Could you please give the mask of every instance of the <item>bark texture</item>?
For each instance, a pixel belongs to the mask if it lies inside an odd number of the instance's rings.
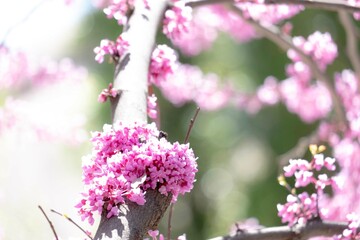
[[[113,118],[113,122],[120,121],[124,123],[131,123],[135,121],[141,121],[145,122],[147,119],[147,107],[148,71],[152,51],[154,47],[156,34],[160,21],[162,20],[163,14],[167,6],[167,1],[163,0],[149,1],[150,9],[145,8],[142,0],[137,0],[134,12],[130,17],[128,25],[126,27],[130,45],[129,50],[121,59],[119,63],[116,67],[116,74],[114,82],[114,88],[120,90],[120,96],[112,101]]]
[[[121,121],[122,123],[143,122],[147,122],[147,100],[148,78],[148,69],[158,27],[167,6],[167,1],[163,0],[149,1],[150,9],[145,8],[142,0],[137,0],[134,12],[130,17],[128,24],[125,28],[128,35],[130,46],[129,50],[121,59],[116,68],[114,83],[114,88],[120,90],[119,96],[111,101],[112,108],[113,122]],[[149,190],[145,194],[146,201],[145,205],[141,206],[129,201],[119,207],[120,213],[117,217],[107,218],[104,212],[94,239],[99,240],[111,239],[114,240],[136,240],[143,239],[148,230],[157,228],[158,223],[162,217],[170,203],[171,199],[171,195],[167,196],[161,194],[155,190]]]
[[[156,229],[159,222],[170,203],[171,199],[171,195],[165,196],[160,193],[156,190],[151,190],[146,192],[146,201],[145,205],[141,206],[129,201],[125,204],[120,206],[120,214],[116,217],[106,218],[106,214],[101,217],[101,221],[94,239],[109,240],[107,239],[116,240],[125,240],[123,239],[138,240],[143,239],[148,230],[152,229]]]

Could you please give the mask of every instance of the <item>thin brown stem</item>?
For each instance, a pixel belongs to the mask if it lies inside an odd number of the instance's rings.
[[[357,77],[360,78],[360,60],[359,55],[357,38],[355,32],[356,34],[356,29],[357,29],[354,24],[351,17],[346,11],[342,10],[338,12],[340,21],[344,28],[346,35],[346,49],[347,55],[355,71]]]
[[[170,240],[171,240],[171,225],[172,215],[174,207],[174,203],[171,203],[170,206],[169,210],[168,223],[168,232],[167,239]]]
[[[300,5],[302,5],[306,7],[317,9],[321,9],[331,11],[336,11],[343,10],[351,13],[355,12],[360,11],[360,7],[354,6],[352,6],[348,4],[346,4],[346,1],[336,0],[265,0],[264,3],[269,5],[276,4]],[[226,3],[232,4],[236,2],[233,0],[188,0],[186,4],[189,6],[194,7],[198,7],[206,5]],[[255,1],[249,0],[243,0],[243,2],[253,2]]]
[[[200,109],[200,107],[197,107],[196,111],[193,117],[190,121],[189,125],[184,141],[184,143],[187,143],[189,139],[191,131],[193,127],[199,113]],[[168,234],[167,239],[170,240],[171,238],[171,223],[174,206],[174,205],[172,202],[170,205],[168,221]]]
[[[187,143],[189,139],[191,131],[194,125],[194,121],[195,122],[197,117],[200,110],[200,107],[197,107],[196,111],[193,118],[190,121],[189,127],[186,135],[184,141],[184,143]]]
[[[89,239],[93,240],[93,238],[88,234],[86,230],[85,230],[79,225],[69,217],[65,214],[63,214],[55,210],[51,209],[50,211],[63,217],[68,220],[68,221],[74,225],[84,233]]]
[[[52,223],[43,209],[39,204],[38,207],[41,211],[45,217],[50,226],[52,231],[54,235],[56,240],[57,240],[59,239],[54,227]]]

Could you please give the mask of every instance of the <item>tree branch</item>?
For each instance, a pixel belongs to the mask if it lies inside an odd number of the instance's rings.
[[[45,217],[50,226],[51,229],[54,235],[55,239],[56,240],[58,240],[59,239],[54,226],[43,209],[39,204],[38,207],[41,211],[42,213]]]
[[[167,0],[158,0],[156,1],[149,1],[150,9],[148,9],[144,6],[143,1],[136,1],[135,9],[129,20],[127,28],[128,40],[130,44],[129,50],[120,60],[116,67],[114,84],[114,88],[120,90],[119,97],[114,99],[112,102],[113,122],[120,121],[124,123],[131,123],[135,121],[147,122],[147,112],[146,108],[148,85],[148,71],[150,59],[155,42],[155,38],[160,21],[167,6]]]
[[[234,236],[227,236],[217,237],[209,240],[283,240],[298,239],[304,240],[309,238],[322,236],[325,237],[331,237],[338,234],[341,234],[343,230],[347,228],[347,223],[313,221],[304,226],[296,226],[291,228],[287,226],[273,227],[260,229],[258,230],[240,231]]]
[[[151,229],[155,230],[158,224],[170,203],[172,196],[169,194],[168,196],[162,195],[158,190],[148,190],[145,195],[146,201],[145,205],[142,206],[129,201],[125,204],[119,205],[120,213],[117,217],[107,218],[105,213],[102,215],[99,227],[94,238],[96,240],[106,240],[110,239],[115,240],[139,240],[144,238],[145,234]]]
[[[356,28],[352,21],[352,20],[348,13],[342,10],[340,11],[339,12],[339,17],[340,21],[342,24],[346,33],[346,42],[347,40],[346,49],[347,55],[355,71],[357,77],[359,78],[360,76],[360,61],[358,48],[357,43],[358,45],[356,34],[355,36],[356,30]]]
[[[89,233],[85,230],[78,224],[68,216],[65,214],[63,214],[55,210],[51,209],[50,211],[59,215],[63,217],[78,228],[80,230],[90,239],[93,240],[93,239]]]
[[[148,80],[148,71],[150,59],[155,42],[155,38],[160,21],[167,6],[167,0],[148,1],[151,9],[147,9],[141,1],[135,1],[135,9],[129,20],[128,26],[126,28],[130,45],[129,50],[119,62],[116,67],[115,73],[114,88],[120,90],[119,96],[111,101],[112,108],[113,122],[121,121],[122,123],[147,122],[147,102]],[[143,239],[148,230],[157,228],[158,223],[169,205],[172,197],[170,193],[167,197],[156,190],[148,190],[145,195],[146,203],[142,206],[129,201],[119,206],[120,213],[117,217],[107,218],[104,210],[99,227],[94,238],[96,240],[103,240],[107,239],[120,240],[136,240]]]
[[[243,19],[245,21],[257,30],[261,34],[276,44],[285,51],[292,49],[300,56],[302,61],[309,67],[315,78],[324,83],[330,93],[333,100],[334,108],[335,113],[339,123],[344,126],[347,126],[347,122],[344,110],[342,107],[340,100],[335,90],[331,80],[329,76],[325,72],[321,71],[315,61],[310,57],[305,54],[302,50],[297,47],[292,43],[292,39],[288,36],[281,33],[279,29],[273,25],[268,25],[265,27],[258,22],[252,19],[243,17],[242,12],[238,7],[232,6],[231,9],[235,12],[239,14]]]
[[[360,11],[360,7],[352,6],[348,4],[347,5],[345,1],[337,0],[283,0],[265,0],[264,3],[267,4],[279,4],[298,5],[302,5],[306,7],[331,11],[335,11],[344,10],[352,13],[355,12]],[[189,6],[194,7],[198,7],[206,5],[214,4],[227,3],[233,3],[236,1],[232,0],[188,0],[186,4]],[[254,1],[248,0],[243,0],[243,2],[252,2]]]

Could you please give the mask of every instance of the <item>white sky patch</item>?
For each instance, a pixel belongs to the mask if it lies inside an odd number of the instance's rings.
[[[71,36],[76,33],[74,32],[81,19],[90,9],[90,1],[82,0],[74,0],[70,5],[66,5],[64,0],[14,0],[16,1],[1,0],[0,5],[0,42],[2,42],[7,32],[11,29],[11,33],[6,36],[6,45],[11,48],[24,50],[32,54],[49,55],[56,53]]]

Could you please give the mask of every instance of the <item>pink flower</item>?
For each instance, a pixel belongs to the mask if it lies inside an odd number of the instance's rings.
[[[108,97],[113,98],[114,98],[118,95],[119,91],[113,88],[113,84],[111,83],[109,83],[109,85],[107,89],[103,89],[101,93],[99,94],[98,99],[99,102],[102,103],[106,102]]]
[[[306,171],[310,169],[311,167],[309,162],[305,160],[301,159],[296,159],[298,160],[292,159],[290,160],[289,161],[289,165],[288,165],[283,168],[284,170],[284,174],[286,177],[290,177],[294,175],[297,171]]]
[[[350,213],[349,215],[348,213],[346,217],[348,222],[348,227],[343,231],[341,235],[335,236],[334,240],[335,239],[342,240],[347,240],[358,239],[360,238],[360,234],[357,229],[358,229],[360,225],[360,221],[359,216],[355,213]]]
[[[174,73],[178,66],[177,57],[173,49],[172,49],[166,45],[158,45],[155,49],[152,54],[150,65],[149,74],[149,79],[150,83],[155,84],[153,85],[159,86],[162,81],[166,81],[166,79]]]
[[[259,87],[256,94],[261,103],[268,105],[273,105],[279,102],[280,98],[280,96],[278,84],[276,78],[270,76],[265,79],[264,84]]]
[[[201,109],[210,111],[218,109],[224,106],[229,102],[231,94],[231,89],[220,86],[218,77],[214,74],[204,75],[200,69],[194,66],[186,65],[180,65],[175,74],[171,75],[166,81],[161,82],[160,89],[165,97],[174,104],[179,106],[190,101],[194,101]]]
[[[327,88],[321,82],[317,82],[311,85],[305,85],[301,83],[302,82],[295,78],[290,78],[281,82],[280,87],[280,91],[282,100],[290,112],[296,113],[304,122],[310,123],[325,117],[331,111],[332,105],[332,100],[329,92]]]
[[[107,39],[102,39],[99,46],[95,48],[94,49],[94,53],[96,54],[95,59],[98,63],[102,63],[104,60],[104,56],[107,54],[112,55],[116,52],[114,50],[115,44],[114,42]]]
[[[192,19],[187,28],[187,31],[179,35],[178,38],[172,39],[173,44],[179,48],[182,53],[186,55],[193,56],[198,54],[205,50],[209,49],[218,36],[217,31],[217,26],[219,21],[218,16],[212,12],[211,8],[207,7],[200,7],[196,9],[196,10]]]
[[[211,12],[215,17],[212,18],[214,22],[213,25],[220,31],[222,31],[228,34],[232,37],[239,42],[246,42],[252,39],[257,37],[256,30],[237,14],[232,11],[228,10],[227,8],[222,5],[214,5],[208,7]]]
[[[312,219],[318,215],[317,208],[317,195],[313,193],[310,197],[306,191],[296,196],[292,195],[288,195],[287,199],[287,203],[283,205],[278,203],[277,207],[278,211],[278,216],[282,218],[282,222],[285,223],[287,222],[289,226],[293,226],[296,224],[306,224],[306,222]]]
[[[192,189],[197,169],[196,159],[188,144],[170,143],[164,138],[160,138],[160,133],[156,128],[155,124],[142,124],[136,123],[128,125],[118,123],[113,126],[105,124],[103,132],[94,132],[91,140],[93,143],[93,153],[83,158],[83,181],[85,185],[85,189],[79,204],[77,206],[83,219],[91,217],[94,212],[101,213],[104,205],[107,205],[107,218],[118,214],[118,205],[125,203],[125,198],[142,206],[145,202],[145,193],[147,189],[156,189],[164,195],[173,194],[173,201],[176,201],[178,195],[188,192]]]
[[[243,0],[237,0],[238,4],[236,5],[242,10],[245,17],[249,17],[255,20],[260,22],[265,25],[270,24],[275,24],[280,22],[283,20],[288,19],[301,12],[304,8],[303,6],[299,5],[276,4],[272,5],[262,4],[265,2],[262,0],[258,0],[250,3],[248,2],[243,3]]]
[[[313,176],[313,172],[309,171],[296,171],[294,175],[296,180],[295,185],[296,188],[303,187],[304,187],[310,184],[315,180]]]
[[[100,46],[94,48],[94,53],[96,54],[95,59],[98,63],[102,63],[104,60],[104,56],[108,54],[115,60],[117,60],[127,51],[129,47],[129,43],[127,39],[127,33],[125,32],[118,37],[115,43],[114,42],[107,39],[105,39],[101,40],[100,45]]]
[[[148,116],[152,119],[156,119],[157,117],[157,105],[156,100],[157,102],[157,97],[153,94],[150,96],[148,96],[147,103],[147,108]]]
[[[157,230],[149,230],[148,233],[153,239],[157,239],[155,238],[159,235],[159,231]]]
[[[171,9],[167,10],[165,13],[165,17],[163,23],[163,33],[170,39],[175,40],[179,38],[180,38],[183,33],[188,31],[189,26],[192,16],[192,8],[188,6],[185,6],[185,5],[184,1],[176,1]]]
[[[111,0],[109,5],[103,10],[105,14],[106,14],[108,18],[115,18],[118,22],[119,25],[123,25],[127,23],[127,17],[126,15],[128,11],[134,7],[134,0]]]
[[[336,45],[332,39],[330,33],[325,33],[315,32],[306,39],[301,36],[293,38],[293,42],[296,47],[300,48],[303,52],[311,57],[319,66],[323,70],[325,70],[327,65],[331,64],[336,58],[338,53]],[[301,57],[293,50],[291,48],[288,52],[288,56],[293,62],[301,61]]]

